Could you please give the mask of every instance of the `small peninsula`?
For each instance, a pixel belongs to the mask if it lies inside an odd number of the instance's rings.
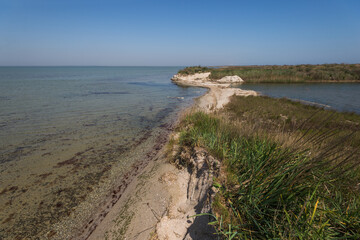
[[[174,162],[184,166],[193,166],[193,160],[183,156],[191,156],[202,148],[220,163],[220,167],[215,172],[212,184],[213,188],[209,190],[211,209],[208,214],[210,224],[214,226],[216,234],[222,239],[250,239],[274,238],[287,239],[300,238],[313,239],[333,237],[344,238],[356,238],[360,237],[359,192],[360,173],[359,164],[360,155],[358,151],[360,144],[360,115],[353,113],[339,112],[284,99],[276,99],[247,92],[239,93],[235,92],[221,108],[216,108],[212,111],[195,110],[186,115],[177,128],[180,135],[177,141],[179,152],[174,155]],[[233,79],[238,76],[242,81],[251,83],[260,82],[288,83],[311,82],[359,82],[360,77],[359,64],[347,65],[343,64],[320,65],[228,67],[213,68],[193,67],[184,69],[174,76],[173,81],[188,85],[209,87],[211,93],[213,88],[231,89],[233,82],[224,83],[222,79]],[[217,101],[224,101],[221,96]]]

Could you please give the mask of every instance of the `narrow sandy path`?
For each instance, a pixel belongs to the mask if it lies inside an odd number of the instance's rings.
[[[244,82],[242,79],[237,76],[228,76],[216,81],[209,79],[210,73],[196,73],[198,74],[184,76],[180,75],[174,75],[172,79],[173,82],[178,85],[187,87],[188,86],[208,88],[209,90],[206,94],[197,99],[195,103],[195,107],[202,111],[209,112],[214,111],[223,107],[230,101],[230,97],[234,95],[243,96],[255,96],[259,95],[254,91],[250,90],[243,90],[236,87],[232,87],[232,84],[240,84]],[[227,78],[230,82],[225,82]]]
[[[241,96],[256,96],[257,94],[256,92],[248,90],[244,90],[237,88],[225,88],[222,86],[204,86],[210,89],[209,90],[204,96],[201,96],[195,104],[200,110],[207,112],[209,112],[223,108],[230,100],[230,97],[234,95]]]

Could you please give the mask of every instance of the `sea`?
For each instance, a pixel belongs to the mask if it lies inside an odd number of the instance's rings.
[[[119,180],[153,152],[160,137],[167,135],[179,112],[191,104],[194,98],[203,94],[206,89],[187,87],[179,87],[169,80],[182,67],[0,67],[0,239],[45,239],[63,235],[82,225],[99,206],[114,187],[120,185]]]

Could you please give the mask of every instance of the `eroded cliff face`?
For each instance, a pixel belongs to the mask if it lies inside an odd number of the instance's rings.
[[[214,234],[214,230],[208,223],[213,219],[208,215],[194,217],[195,215],[203,213],[209,213],[211,210],[211,204],[215,192],[212,186],[213,178],[219,174],[220,162],[214,158],[204,149],[195,146],[192,155],[189,151],[183,150],[182,154],[189,167],[179,170],[176,174],[173,172],[169,172],[163,175],[161,179],[167,186],[171,195],[171,199],[168,206],[167,213],[161,218],[156,226],[157,240],[168,240],[166,239],[181,240],[201,239],[208,240],[217,239]]]

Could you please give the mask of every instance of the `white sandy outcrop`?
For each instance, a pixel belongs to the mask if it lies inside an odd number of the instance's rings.
[[[226,76],[218,80],[217,81],[217,82],[224,83],[242,83],[245,81],[238,76],[236,75],[233,76]]]
[[[197,108],[206,112],[209,112],[220,109],[226,105],[230,101],[230,97],[234,95],[241,96],[255,96],[259,95],[254,91],[250,90],[244,90],[237,88],[231,87],[231,84],[245,82],[238,76],[226,76],[216,81],[211,81],[209,78],[210,73],[203,74],[199,74],[187,75],[186,76],[180,75],[173,75],[172,81],[177,84],[183,86],[189,86],[204,87],[209,89],[208,93],[203,96],[199,98],[195,104]]]
[[[172,80],[177,81],[175,80],[182,81],[208,81],[209,79],[210,72],[206,72],[204,73],[197,73],[190,75],[185,75],[177,74],[172,77]]]
[[[209,83],[215,84],[218,83],[243,83],[244,81],[243,79],[236,75],[232,76],[226,76],[220,79],[216,80],[210,80],[210,72],[206,72],[204,73],[197,73],[190,75],[185,75],[177,74],[172,77],[172,80],[176,82],[181,82],[185,84],[188,83],[196,84]]]

